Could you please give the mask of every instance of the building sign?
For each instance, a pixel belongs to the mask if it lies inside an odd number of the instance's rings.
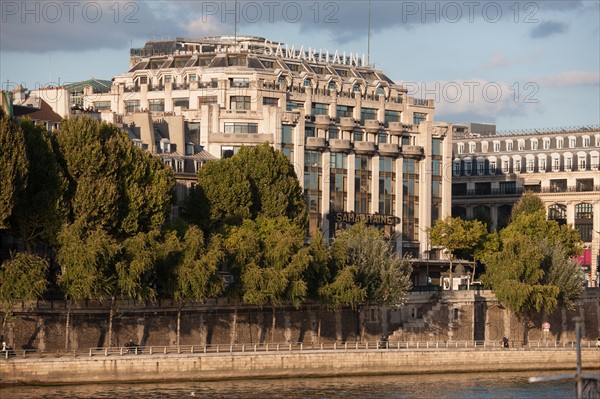
[[[355,223],[364,222],[365,224],[372,225],[394,225],[399,223],[399,218],[390,215],[374,214],[365,214],[350,212],[336,212],[332,214],[334,222]]]
[[[341,53],[337,50],[331,53],[328,49],[323,49],[309,48],[305,50],[302,44],[297,51],[294,45],[289,46],[285,44],[278,43],[274,44],[271,40],[265,38],[264,47],[264,55],[273,56],[295,60],[305,60],[311,62],[321,62],[344,65],[355,66],[363,66],[367,64],[364,53],[361,58],[358,53],[350,52],[348,56],[345,51]]]

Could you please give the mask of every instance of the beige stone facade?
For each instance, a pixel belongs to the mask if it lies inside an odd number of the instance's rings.
[[[496,133],[493,125],[454,125],[453,130],[453,215],[469,218],[478,217],[489,218],[494,229],[506,225],[512,206],[524,191],[532,191],[538,194],[546,206],[548,217],[574,226],[580,233],[584,249],[580,259],[587,286],[598,287],[598,261],[600,257],[600,126]]]
[[[266,142],[283,151],[292,163],[303,186],[310,216],[309,229],[314,232],[319,228],[329,239],[346,224],[361,220],[381,227],[395,244],[398,251],[420,261],[428,250],[425,230],[438,218],[450,214],[450,179],[443,175],[451,166],[451,147],[447,133],[452,127],[447,124],[434,125],[433,101],[409,97],[405,89],[355,55],[299,50],[258,37],[230,37],[222,36],[193,40],[149,41],[142,49],[131,49],[130,71],[114,77],[110,93],[85,93],[83,107],[99,110],[103,120],[120,123],[140,146],[160,155],[175,168],[182,191],[194,181],[195,173],[201,162],[178,166],[176,160],[196,155],[199,147],[216,158],[231,157],[242,146],[251,146]]]

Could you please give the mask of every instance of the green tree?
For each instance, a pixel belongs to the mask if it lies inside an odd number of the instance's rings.
[[[70,318],[72,302],[76,302],[89,299],[102,300],[110,296],[111,288],[115,281],[115,276],[113,270],[114,261],[120,249],[120,244],[102,229],[92,230],[87,229],[78,223],[64,225],[58,236],[59,248],[57,252],[57,261],[60,266],[60,273],[58,277],[58,282],[64,293],[68,303],[65,331],[65,350],[69,349]]]
[[[262,216],[254,220],[245,220],[241,226],[233,227],[226,241],[226,246],[230,260],[230,270],[234,278],[234,282],[230,288],[230,293],[235,297],[240,297],[243,303],[261,306],[271,305],[272,310],[272,335],[275,331],[275,307],[283,303],[290,303],[297,307],[306,299],[307,288],[303,275],[310,262],[309,250],[304,247],[304,229],[284,217],[270,218]]]
[[[19,191],[17,195],[18,199],[10,219],[11,229],[23,240],[26,251],[31,252],[33,243],[37,241],[53,247],[57,245],[57,236],[65,218],[65,205],[63,197],[66,191],[67,183],[62,170],[59,164],[55,139],[43,127],[37,126],[30,120],[21,120],[21,128],[24,134],[27,157],[29,161],[28,180],[27,187]]]
[[[206,231],[222,231],[228,226],[239,226],[244,219],[256,219],[260,216],[271,218],[284,216],[301,226],[305,225],[307,217],[302,189],[292,166],[282,152],[274,149],[268,144],[252,147],[242,147],[238,153],[231,158],[208,163],[198,174],[198,185],[191,192],[185,207],[186,221],[199,225]]]
[[[525,192],[519,199],[512,209],[511,214],[511,220],[515,220],[521,213],[529,214],[537,212],[541,210],[545,211],[545,207],[543,201],[535,193],[531,192]]]
[[[29,167],[25,145],[25,138],[22,130],[18,124],[6,115],[3,110],[0,110],[0,152],[0,196],[0,229],[4,229],[9,228],[9,220],[16,202],[18,193],[24,190],[27,184],[27,175]]]
[[[487,234],[487,229],[484,223],[477,220],[467,221],[460,218],[454,218],[449,216],[444,219],[438,219],[433,227],[428,229],[431,244],[434,246],[441,246],[447,250],[449,258],[449,267],[450,289],[452,289],[453,260],[458,250],[473,250],[481,245]]]
[[[177,346],[180,342],[181,304],[187,300],[201,300],[219,295],[224,290],[224,281],[217,274],[224,259],[225,254],[221,237],[216,234],[209,243],[205,245],[203,231],[196,226],[190,225],[181,241],[173,231],[167,233],[162,248],[159,252],[165,269],[171,276],[167,278],[169,291],[178,305],[177,326]]]
[[[365,291],[365,300],[371,304],[392,306],[401,305],[404,296],[411,286],[410,277],[412,268],[408,260],[398,256],[389,241],[385,240],[382,233],[376,228],[367,226],[363,223],[357,223],[347,230],[342,231],[333,244],[333,253],[332,257],[337,266],[338,273],[348,267],[356,267],[355,277],[357,285]]]
[[[579,268],[571,258],[579,249],[578,232],[569,226],[561,226],[553,220],[546,220],[544,210],[531,207],[526,211],[515,213],[513,221],[504,229],[500,231],[498,250],[489,252],[483,256],[486,271],[482,279],[485,285],[494,290],[499,301],[514,312],[524,323],[524,342],[528,341],[529,320],[534,314],[542,312],[551,312],[559,305],[571,308],[583,290]]]
[[[23,252],[19,253],[12,253],[10,259],[4,261],[0,266],[0,302],[4,315],[2,326],[2,332],[4,332],[6,322],[12,313],[13,305],[18,301],[28,301],[37,299],[46,291],[48,284],[46,276],[48,269],[48,261],[34,254]]]
[[[70,184],[69,193],[69,219],[72,223],[77,220],[83,227],[92,229],[101,228],[114,237],[127,238],[140,232],[147,232],[159,228],[164,222],[169,212],[173,198],[175,183],[172,169],[165,166],[160,160],[135,146],[122,131],[111,125],[84,117],[66,119],[57,135],[59,146]]]

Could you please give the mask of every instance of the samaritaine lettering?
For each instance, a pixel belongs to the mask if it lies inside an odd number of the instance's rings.
[[[349,212],[335,212],[334,215],[334,219],[336,222],[353,223],[363,222],[370,225],[394,225],[400,222],[397,217],[390,215],[373,214],[369,214]]]
[[[354,66],[362,66],[366,65],[366,61],[365,54],[362,54],[362,59],[358,53],[354,53],[350,52],[348,56],[345,51],[340,54],[338,50],[337,50],[331,55],[328,49],[321,49],[317,50],[310,47],[306,51],[303,44],[298,50],[295,49],[295,45],[287,46],[289,45],[280,43],[274,44],[270,39],[265,39],[264,46],[264,55],[270,56],[274,55],[278,57],[291,59],[312,61],[313,62],[323,62],[335,64]]]

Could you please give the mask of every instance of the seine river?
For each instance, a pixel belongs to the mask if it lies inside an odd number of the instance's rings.
[[[551,375],[560,373],[535,373],[466,374],[407,376],[356,377],[235,381],[205,382],[193,381],[182,383],[112,384],[68,386],[33,387],[25,386],[0,388],[0,397],[4,399],[36,398],[59,399],[125,398],[130,399],[145,398],[149,399],[174,398],[247,399],[251,398],[264,399],[396,399],[422,398],[427,399],[568,399],[576,397],[575,383],[571,381],[558,381],[530,384],[527,380],[529,376]]]

